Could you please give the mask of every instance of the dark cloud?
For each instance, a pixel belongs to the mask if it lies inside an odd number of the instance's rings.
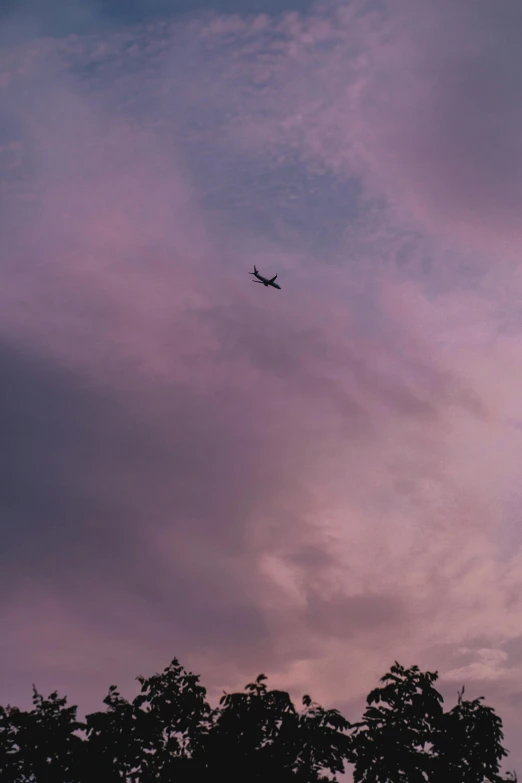
[[[466,241],[483,243],[485,238],[500,243],[520,236],[520,211],[522,207],[522,110],[519,98],[522,88],[522,10],[518,4],[497,4],[481,1],[477,2],[416,4],[406,0],[400,4],[390,3],[386,43],[377,51],[362,102],[368,134],[375,144],[380,177],[388,171],[391,198],[398,204],[405,197],[410,211],[422,214],[424,221],[439,232],[443,226]]]
[[[2,546],[0,554],[4,601],[15,593],[18,585],[28,582],[73,591],[82,605],[89,594],[89,583],[125,586],[129,600],[135,594],[149,602],[153,612],[171,620],[183,637],[217,640],[220,622],[229,632],[222,637],[225,645],[232,629],[252,641],[265,633],[261,614],[254,605],[255,575],[226,571],[226,557],[220,568],[218,552],[248,556],[244,549],[244,528],[257,495],[261,500],[267,482],[277,492],[277,477],[263,466],[263,449],[246,423],[234,430],[234,419],[246,413],[236,399],[234,406],[221,400],[214,412],[207,401],[178,389],[169,400],[171,420],[167,434],[147,417],[146,405],[141,422],[126,406],[124,401],[93,387],[52,360],[4,343],[0,352],[0,428],[3,434],[0,509]],[[170,551],[171,559],[158,579],[158,561],[137,536],[137,528],[154,533],[160,513],[167,518],[179,541]],[[215,562],[196,556],[197,542],[202,536],[217,556]],[[191,539],[195,541],[194,559],[187,559],[186,551]],[[147,481],[147,492],[140,492],[140,482]]]
[[[407,618],[403,599],[392,595],[365,593],[360,595],[350,596],[343,595],[325,598],[315,594],[313,589],[309,592],[307,607],[307,620],[311,626],[329,636],[340,638],[352,638],[378,629],[381,634],[387,629],[396,629]]]
[[[165,17],[184,17],[198,13],[235,14],[278,14],[287,11],[306,11],[315,4],[315,0],[51,0],[43,4],[35,0],[0,0],[0,25],[9,23],[9,38],[11,42],[39,36],[63,36],[107,29]]]
[[[78,568],[95,564],[107,567],[122,545],[121,536],[116,539],[113,516],[116,509],[95,496],[104,471],[109,469],[120,417],[117,407],[51,359],[5,342],[0,349],[0,360],[2,383],[0,390],[0,426],[3,436],[3,446],[0,458],[2,480],[1,503],[2,548],[0,553],[2,578],[14,589],[17,579],[29,576],[60,582]],[[89,481],[77,480],[87,475]]]

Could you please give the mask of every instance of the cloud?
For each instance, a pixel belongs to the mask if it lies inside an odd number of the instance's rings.
[[[521,237],[519,215],[522,198],[520,183],[522,115],[517,97],[520,92],[521,11],[514,3],[505,8],[486,2],[463,2],[456,8],[448,3],[415,4],[407,1],[388,5],[389,13],[371,48],[371,64],[363,70],[358,109],[366,156],[376,177],[396,207],[405,209],[432,233],[457,238],[463,246],[485,255],[494,267],[505,257],[516,259]]]
[[[385,197],[397,220],[415,230],[427,231],[434,240],[460,243],[460,249],[488,260],[517,259],[519,236],[519,166],[522,159],[519,141],[522,116],[518,110],[519,11],[512,5],[507,14],[487,2],[460,4],[457,10],[447,3],[420,5],[407,1],[396,4],[334,3],[315,6],[315,13],[285,19],[276,27],[278,38],[244,36],[239,57],[230,56],[229,73],[234,71],[244,53],[249,52],[248,73],[256,88],[248,95],[249,109],[234,125],[238,140],[257,151],[270,144],[282,158],[298,153],[319,170],[333,171],[341,180],[362,174],[362,188],[370,200]]]
[[[502,663],[507,660],[508,656],[503,650],[498,650],[486,648],[482,648],[475,651],[478,660],[474,661],[467,665],[445,673],[445,679],[460,680],[476,680],[497,679],[508,671],[502,667]],[[474,652],[465,647],[461,652]]]
[[[28,683],[65,689],[88,711],[109,683],[159,669],[175,654],[217,693],[266,669],[274,686],[309,691],[319,700],[357,704],[394,659],[446,672],[466,676],[496,691],[501,715],[520,664],[520,536],[516,522],[520,443],[520,401],[519,274],[513,262],[493,275],[486,264],[469,265],[470,248],[494,247],[501,236],[515,249],[518,229],[510,223],[519,186],[494,155],[479,165],[485,136],[479,133],[467,147],[455,130],[468,110],[482,117],[464,86],[484,48],[483,11],[459,11],[438,54],[447,7],[413,10],[360,3],[316,6],[313,11],[275,16],[218,15],[154,21],[57,40],[33,41],[9,50],[2,81],[0,132],[2,272],[0,319],[5,474],[2,567],[10,586],[2,605],[3,626],[9,628],[9,698],[16,702]],[[279,274],[281,292],[252,289],[247,273],[253,266]],[[459,77],[452,83],[442,59],[453,52]],[[491,96],[499,118],[513,99]],[[457,43],[469,27],[471,39],[459,55]],[[414,21],[425,34],[422,45],[413,36]],[[473,183],[492,182],[487,198]],[[478,82],[478,104],[488,90]],[[462,647],[470,660],[454,660]]]

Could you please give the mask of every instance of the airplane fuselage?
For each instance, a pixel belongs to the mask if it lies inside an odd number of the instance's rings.
[[[272,280],[266,278],[261,275],[257,272],[257,271],[252,274],[266,287],[270,286],[278,289],[281,290],[281,287],[276,283]]]

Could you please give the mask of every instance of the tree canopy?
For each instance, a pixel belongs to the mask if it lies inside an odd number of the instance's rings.
[[[355,783],[505,783],[516,780],[516,775],[500,776],[500,764],[505,755],[501,719],[481,699],[463,700],[464,687],[454,708],[444,713],[442,696],[435,690],[436,672],[421,672],[416,665],[406,669],[396,662],[381,680],[382,686],[370,692],[361,722],[351,723],[335,709],[325,710],[306,694],[298,711],[287,692],[268,689],[262,673],[240,693],[224,693],[217,708],[210,707],[198,676],[188,672],[174,659],[162,673],[140,678],[141,692],[130,702],[123,698],[114,684],[110,686],[104,710],[87,715],[84,722],[77,721],[77,708],[54,692],[46,699],[33,687],[33,709],[25,712],[13,706],[0,707],[0,780],[4,783],[162,783],[258,782],[279,783],[315,783],[338,780],[345,769],[352,770]]]

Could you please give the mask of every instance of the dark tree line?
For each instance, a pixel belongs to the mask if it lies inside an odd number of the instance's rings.
[[[466,701],[461,690],[456,707],[444,713],[441,696],[433,686],[439,674],[421,671],[416,666],[406,669],[396,662],[381,680],[382,686],[370,692],[361,722],[350,723],[336,710],[326,710],[304,695],[301,710],[297,711],[287,692],[267,689],[262,674],[241,693],[224,694],[215,710],[206,701],[206,691],[199,683],[199,677],[187,672],[176,659],[161,673],[148,678],[138,677],[142,691],[130,704],[113,685],[104,701],[107,709],[87,715],[85,722],[76,720],[76,710],[55,692],[45,699],[33,686],[33,709],[25,712],[15,707],[0,707],[0,783],[211,783],[312,783],[338,780],[338,775],[351,767],[356,783],[503,783],[516,780],[516,775],[500,776],[499,765],[507,753],[502,744],[502,720],[480,699]]]

